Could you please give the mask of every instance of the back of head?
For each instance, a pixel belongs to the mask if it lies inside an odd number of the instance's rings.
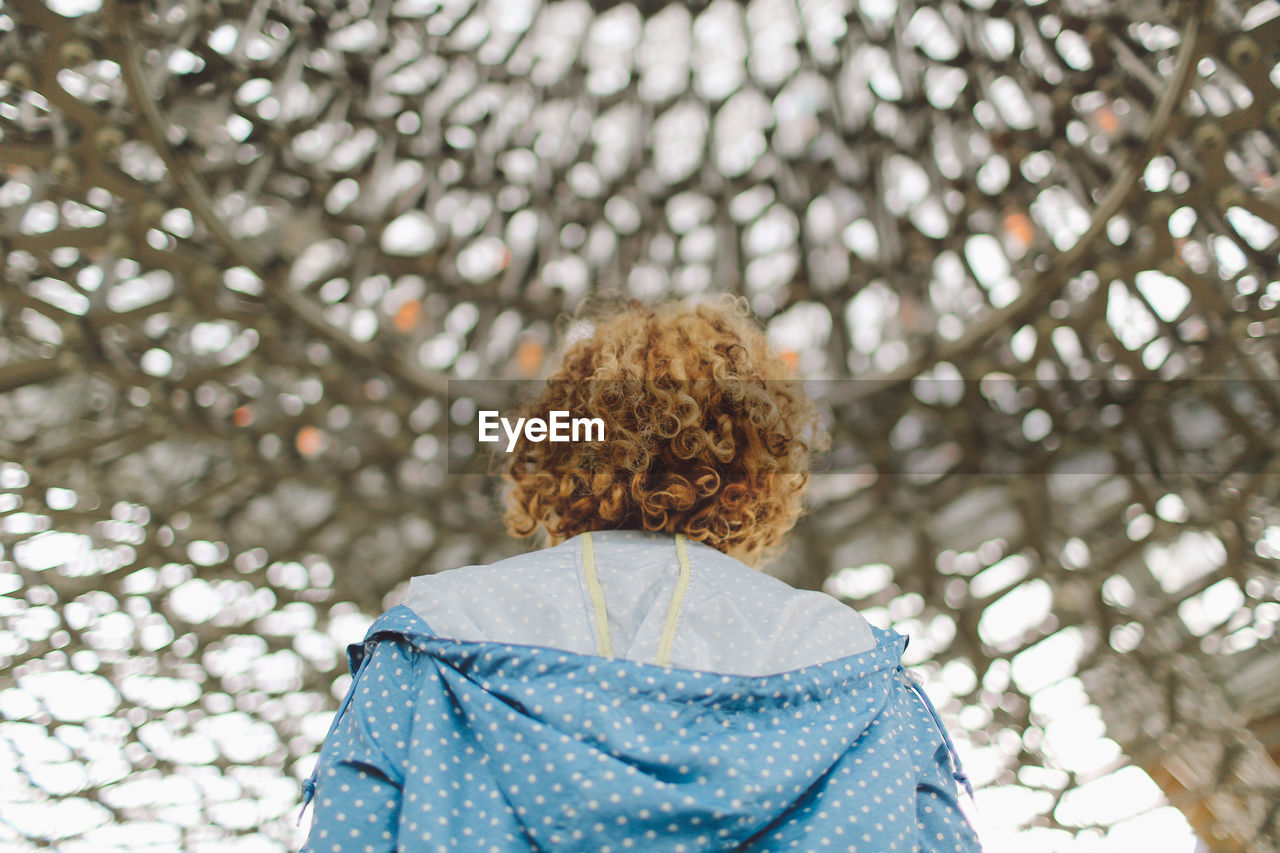
[[[755,566],[774,553],[801,513],[812,451],[824,437],[817,428],[816,410],[741,300],[725,296],[712,300],[684,300],[645,306],[635,300],[588,318],[589,333],[567,342],[540,395],[525,406],[520,415],[547,419],[552,411],[565,411],[575,418],[599,418],[604,424],[603,440],[557,443],[519,440],[507,461],[507,529],[520,537],[540,531],[551,544],[591,530],[628,529],[681,533]]]

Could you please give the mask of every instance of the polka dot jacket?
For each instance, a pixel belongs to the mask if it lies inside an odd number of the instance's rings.
[[[698,543],[620,532],[589,535],[514,561],[560,568],[560,595],[553,584],[531,595],[524,611],[540,612],[539,599],[577,599],[585,626],[578,641],[563,635],[574,626],[558,625],[559,645],[514,640],[541,636],[520,625],[518,608],[502,614],[508,637],[486,636],[484,590],[495,590],[494,578],[470,567],[434,575],[475,576],[475,589],[437,587],[439,622],[453,627],[447,636],[425,619],[431,585],[426,582],[372,624],[363,641],[347,647],[352,681],[323,745],[314,773],[303,783],[304,805],[315,804],[304,852],[323,853],[374,851],[786,851],[978,851],[980,843],[958,805],[957,782],[969,788],[950,739],[924,693],[900,662],[907,638],[860,621],[829,621],[850,609],[825,595],[794,590]],[[755,667],[742,655],[717,653],[696,613],[728,585],[789,612],[785,618],[759,623],[739,644],[756,645]],[[646,562],[629,582],[664,595],[623,596],[628,583],[599,569],[663,546],[677,558]],[[835,638],[826,644],[801,641],[815,631]],[[769,670],[807,657],[813,659],[789,670]],[[829,656],[843,633],[845,655]],[[790,652],[774,647],[793,632]]]

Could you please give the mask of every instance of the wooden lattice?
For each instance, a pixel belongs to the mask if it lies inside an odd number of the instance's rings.
[[[492,480],[447,471],[448,379],[520,379],[538,375],[560,316],[590,294],[626,291],[644,299],[724,290],[742,293],[825,400],[834,441],[805,519],[777,572],[795,584],[826,589],[905,633],[980,785],[986,825],[1026,826],[1015,849],[1050,849],[1124,823],[1135,796],[1177,807],[1212,851],[1280,848],[1279,463],[1280,3],[1076,0],[824,0],[623,4],[577,0],[363,0],[346,4],[284,0],[7,0],[0,9],[0,238],[4,251],[0,320],[0,840],[7,848],[202,850],[238,838],[237,850],[296,848],[298,789],[346,683],[343,650],[416,574],[494,560],[523,547],[496,534]]]

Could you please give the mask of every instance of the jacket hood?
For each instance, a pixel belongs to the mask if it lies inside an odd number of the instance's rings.
[[[411,646],[429,677],[415,676],[417,685],[436,684],[416,698],[418,705],[444,709],[430,727],[467,743],[468,764],[509,804],[521,830],[542,850],[581,850],[587,838],[592,849],[626,849],[637,839],[688,838],[692,849],[731,849],[818,805],[823,790],[855,770],[848,762],[854,748],[883,719],[896,691],[902,689],[900,658],[907,641],[900,634],[868,626],[877,641],[872,649],[816,665],[762,676],[723,674],[571,652],[548,647],[440,637],[412,608],[400,605],[377,619],[362,643],[347,647],[352,673],[359,671],[369,651],[389,640]],[[915,791],[911,777],[885,778],[867,764],[872,786],[843,785],[851,799],[842,808],[881,810],[885,793]]]
[[[551,548],[526,553],[488,565],[465,567],[413,578],[403,601],[429,624],[439,636],[464,640],[541,645],[580,653],[658,663],[725,674],[756,675],[784,672],[874,649],[876,642],[869,624],[858,612],[823,592],[796,589],[705,544],[660,533],[612,529],[580,535]]]

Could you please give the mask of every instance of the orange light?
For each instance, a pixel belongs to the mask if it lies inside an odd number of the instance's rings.
[[[1034,235],[1034,225],[1028,215],[1017,209],[1006,214],[1003,220],[1004,229],[1007,234],[1025,248],[1031,245]]]
[[[796,351],[788,349],[781,352],[780,356],[787,365],[790,370],[794,371],[798,369],[800,361],[798,353]]]
[[[1107,135],[1113,134],[1119,129],[1120,123],[1116,115],[1109,105],[1104,105],[1095,110],[1094,116],[1100,130]]]
[[[516,360],[519,371],[524,376],[529,377],[534,375],[541,366],[544,358],[544,347],[538,341],[526,339],[519,344],[516,354]]]
[[[421,304],[419,300],[411,299],[403,303],[396,312],[393,319],[394,328],[401,332],[409,332],[417,323],[421,314]]]
[[[323,447],[324,441],[323,433],[314,426],[306,426],[299,430],[296,439],[296,447],[303,456],[313,456],[319,453]]]
[[[254,419],[254,413],[250,406],[245,405],[239,407],[232,412],[232,421],[235,426],[240,427],[246,427],[253,423]]]

